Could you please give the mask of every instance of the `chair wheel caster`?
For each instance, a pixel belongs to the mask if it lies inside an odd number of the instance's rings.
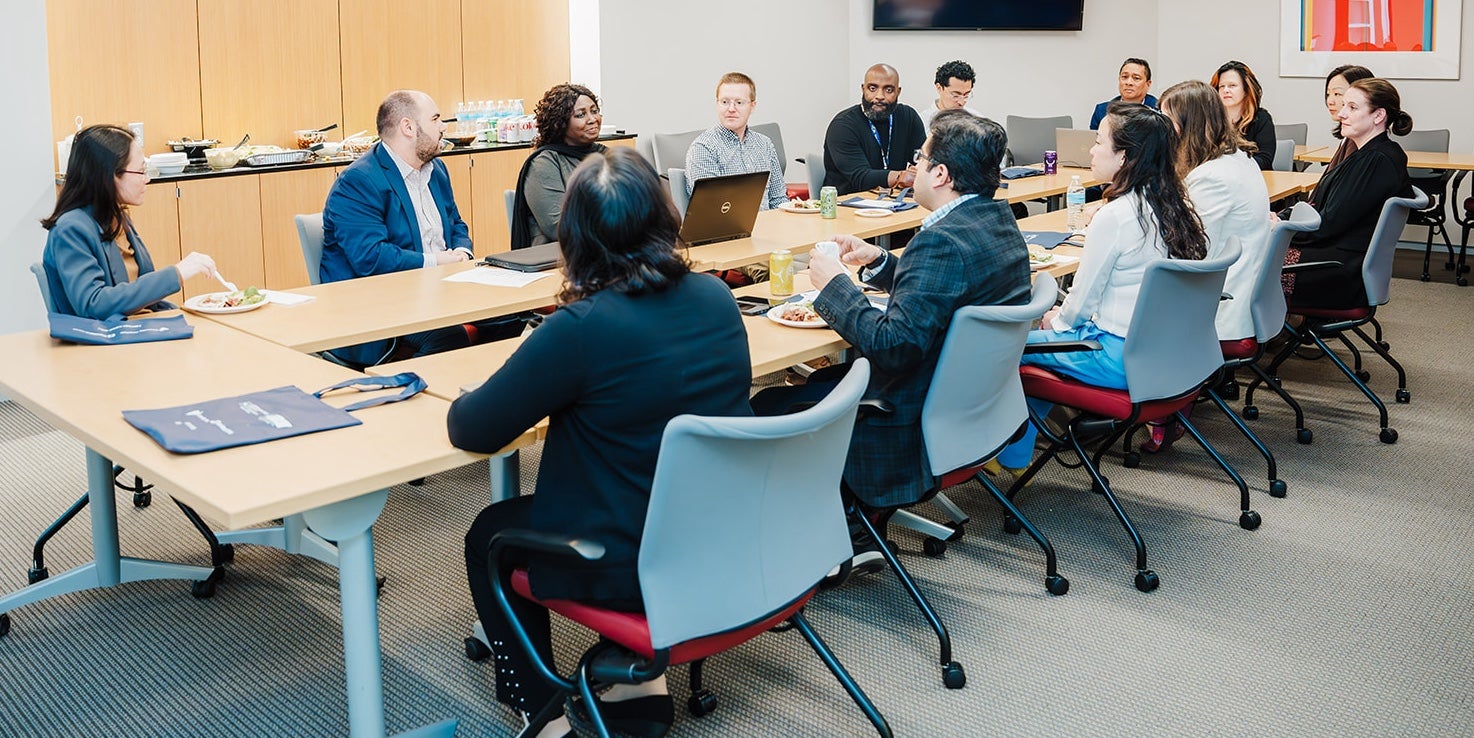
[[[1361,370],[1354,373],[1357,379],[1364,383],[1370,381],[1371,377],[1370,373],[1365,370]]]
[[[1297,442],[1303,445],[1308,445],[1312,443],[1313,439],[1313,433],[1310,429],[1304,428],[1298,429],[1296,438]]]
[[[1049,594],[1058,596],[1066,594],[1069,590],[1070,583],[1065,577],[1058,575],[1052,575],[1047,577],[1045,582],[1046,588]]]
[[[1382,428],[1379,435],[1380,441],[1385,444],[1395,444],[1398,439],[1398,434],[1396,430],[1391,428]]]
[[[933,537],[928,537],[923,542],[923,551],[927,556],[934,557],[940,557],[945,553],[947,546],[947,541]]]
[[[1468,279],[1462,276],[1458,276],[1455,280],[1457,286],[1464,287],[1468,286],[1469,282]]]
[[[221,567],[217,566],[206,579],[194,581],[191,585],[191,595],[198,599],[207,599],[213,597],[216,592],[217,583],[223,579],[225,575],[225,570]]]
[[[235,549],[233,544],[226,543],[228,544],[223,544],[219,547],[220,559],[220,564],[228,564],[234,562],[235,558]]]
[[[151,491],[135,492],[133,498],[133,506],[140,509],[150,507],[152,500],[152,495]]]
[[[1003,529],[1006,533],[1016,535],[1022,530],[1022,525],[1018,518],[1008,514],[1004,519]]]
[[[1390,350],[1390,344],[1386,341],[1377,341],[1377,345],[1384,350]]]
[[[492,653],[489,647],[479,639],[474,637],[468,637],[463,640],[465,654],[468,659],[475,662],[480,662],[485,660],[490,657]]]
[[[1139,467],[1141,460],[1140,454],[1136,452],[1127,452],[1123,458],[1123,466],[1126,468],[1135,468]]]
[[[1243,408],[1240,415],[1245,419],[1250,421],[1257,420],[1259,416],[1259,411],[1257,406],[1249,405]]]
[[[1139,570],[1135,576],[1135,585],[1138,590],[1142,592],[1151,592],[1159,587],[1159,577],[1154,571],[1148,570]]]
[[[423,477],[410,480],[408,483],[411,486],[419,487],[424,485],[426,480]]]
[[[1423,282],[1427,282],[1431,281],[1431,276],[1425,273],[1421,275],[1420,280]]]
[[[1400,404],[1406,404],[1410,403],[1411,396],[1409,391],[1405,389],[1397,389],[1395,396],[1396,402]]]
[[[717,696],[708,690],[704,689],[690,695],[687,702],[688,710],[693,717],[703,717],[714,711],[718,706]]]
[[[1262,520],[1260,514],[1256,511],[1251,510],[1241,511],[1239,522],[1241,528],[1251,531],[1257,529],[1261,524]]]
[[[950,542],[954,542],[959,540],[965,536],[965,528],[963,525],[959,524],[953,528],[953,533],[946,538],[945,541]]]
[[[27,571],[28,584],[34,584],[46,579],[49,575],[49,571],[46,567],[42,566],[40,567],[33,567]]]
[[[0,613],[0,637],[4,637],[10,632],[11,624],[11,620],[9,615],[4,613]]]
[[[1271,481],[1269,488],[1269,493],[1272,497],[1279,498],[1283,498],[1287,496],[1287,484],[1282,480],[1276,479]]]
[[[387,577],[383,576],[376,576],[375,582],[376,584],[376,596],[381,595],[387,581]]]
[[[962,689],[966,684],[966,676],[962,665],[956,661],[952,661],[945,665],[942,670],[944,686],[949,689]]]

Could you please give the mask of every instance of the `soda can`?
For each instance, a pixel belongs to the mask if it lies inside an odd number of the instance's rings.
[[[1044,173],[1051,175],[1057,173],[1057,151],[1053,150],[1046,150],[1044,153]]]
[[[821,218],[828,219],[833,219],[837,218],[837,189],[832,186],[826,186],[821,188],[820,193],[820,212]]]
[[[786,249],[774,250],[770,255],[769,268],[770,291],[774,297],[786,297],[792,295],[794,291],[794,264],[792,251]]]

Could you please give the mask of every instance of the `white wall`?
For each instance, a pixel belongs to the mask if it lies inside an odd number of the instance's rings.
[[[7,143],[7,169],[0,178],[0,334],[44,327],[44,312],[36,283],[27,266],[40,259],[46,235],[37,220],[50,214],[55,202],[53,162],[54,148],[50,127],[50,100],[44,2],[22,2],[7,7],[5,24],[0,24],[0,49],[4,47],[7,69],[0,87],[0,99],[7,100],[6,114],[0,117],[0,141]]]

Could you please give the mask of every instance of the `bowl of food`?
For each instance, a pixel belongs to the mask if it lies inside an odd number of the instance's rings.
[[[372,149],[377,140],[377,137],[362,136],[344,140],[341,144],[341,151],[353,155],[362,155]]]
[[[457,122],[448,126],[442,138],[458,146],[468,146],[477,140],[479,132],[475,123],[467,122]]]
[[[213,148],[205,151],[205,158],[211,169],[218,171],[235,167],[240,161],[242,157],[240,150],[228,148]]]
[[[312,129],[304,129],[294,131],[297,149],[307,149],[316,144],[323,143],[326,139],[326,134],[324,131]]]

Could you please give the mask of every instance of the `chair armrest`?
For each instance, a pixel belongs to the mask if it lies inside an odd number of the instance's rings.
[[[1301,262],[1300,263],[1284,266],[1282,272],[1287,273],[1291,273],[1342,266],[1343,262],[1332,260],[1327,261]]]
[[[1076,341],[1054,342],[1031,344],[1026,344],[1023,351],[1024,355],[1033,354],[1045,354],[1100,350],[1101,346],[1097,341],[1089,340]]]
[[[894,406],[889,402],[878,398],[876,399],[866,399],[859,402],[858,416],[862,417],[873,415],[889,415],[894,413]]]
[[[579,558],[589,561],[600,560],[605,553],[605,547],[599,542],[586,539],[573,538],[523,529],[508,529],[495,534],[490,542],[488,550],[494,570],[501,551],[508,549],[517,549],[550,554],[570,558]]]

